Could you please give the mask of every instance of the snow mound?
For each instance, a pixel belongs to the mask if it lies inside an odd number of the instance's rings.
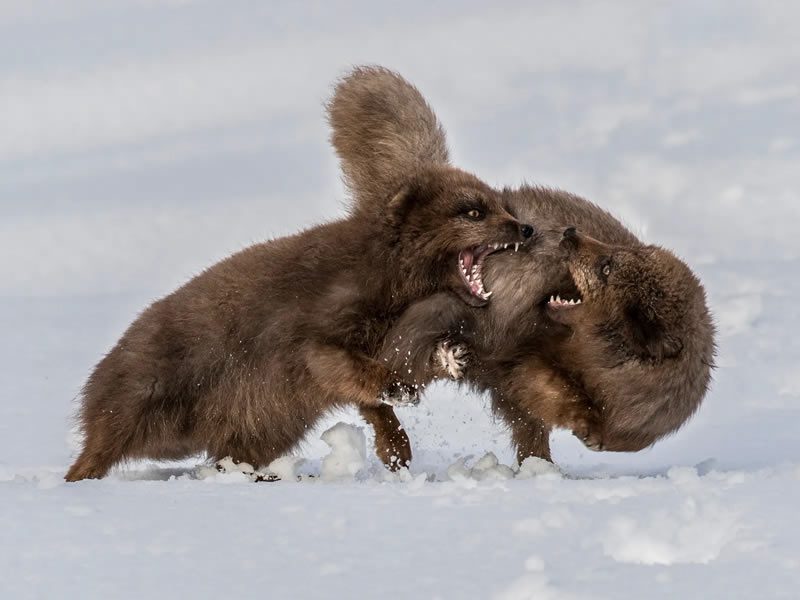
[[[321,435],[321,439],[330,446],[331,452],[323,458],[321,476],[324,481],[352,481],[359,472],[364,468],[366,459],[366,438],[362,428],[347,423],[339,422]]]
[[[512,524],[512,533],[515,535],[544,535],[553,531],[566,528],[574,525],[577,521],[575,515],[568,509],[564,507],[560,507],[543,511],[539,516],[526,518],[518,521]]]
[[[561,478],[563,475],[559,468],[553,463],[537,457],[527,457],[522,463],[516,476],[517,479],[528,479],[543,476],[549,476],[557,478]]]
[[[738,517],[713,500],[701,503],[689,497],[676,506],[647,510],[635,516],[620,516],[611,520],[603,542],[605,554],[619,562],[650,565],[668,565],[686,563],[706,564],[716,559],[727,544],[733,540],[741,526]]]
[[[495,481],[512,479],[514,476],[514,471],[506,465],[500,464],[495,454],[491,452],[489,452],[476,462],[472,468],[468,468],[465,463],[467,459],[463,457],[448,467],[447,474],[450,479],[455,481],[467,479],[473,479],[477,481]]]
[[[518,578],[500,593],[495,596],[495,600],[567,600],[572,597],[551,586],[548,578],[544,572],[545,566],[541,558],[537,556],[531,556],[525,562],[525,574]]]
[[[474,464],[471,468],[466,466],[467,457],[463,457],[448,467],[447,475],[450,480],[457,481],[471,480],[480,481],[500,481],[512,479],[529,479],[534,477],[549,476],[562,477],[560,470],[553,464],[542,459],[531,457],[525,459],[517,472],[510,467],[501,463],[493,452],[488,452]]]
[[[282,481],[299,481],[298,470],[307,461],[303,457],[288,455],[279,458],[271,462],[264,472],[265,476],[274,475]]]

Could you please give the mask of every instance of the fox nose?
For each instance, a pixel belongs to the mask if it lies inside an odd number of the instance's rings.
[[[520,226],[520,231],[523,237],[527,239],[531,237],[532,237],[533,233],[534,233],[534,229],[532,226],[527,224],[524,224]]]
[[[564,230],[562,239],[561,246],[568,249],[577,249],[579,245],[579,237],[575,227],[570,227]]]

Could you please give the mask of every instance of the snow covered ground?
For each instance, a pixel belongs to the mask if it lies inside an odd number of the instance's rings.
[[[0,424],[0,598],[233,598],[707,598],[797,598],[800,585],[800,311],[800,97],[800,50],[796,30],[800,8],[780,2],[559,4],[438,3],[432,8],[355,3],[349,9],[272,3],[139,0],[10,1],[0,3]],[[448,129],[456,163],[499,185],[535,180],[586,195],[619,215],[646,239],[672,247],[696,269],[706,285],[719,328],[719,356],[713,389],[697,416],[675,436],[637,455],[593,454],[565,433],[554,438],[555,471],[533,461],[515,475],[507,435],[486,409],[484,400],[442,384],[418,407],[398,411],[416,450],[411,472],[395,477],[382,470],[370,448],[370,431],[352,411],[332,415],[280,469],[301,479],[255,484],[239,473],[219,474],[195,460],[174,464],[129,464],[105,480],[66,484],[61,480],[76,448],[70,421],[74,399],[89,370],[141,308],[205,266],[252,241],[286,233],[339,214],[344,197],[320,108],[332,81],[351,64],[380,63],[399,70],[424,90]]]

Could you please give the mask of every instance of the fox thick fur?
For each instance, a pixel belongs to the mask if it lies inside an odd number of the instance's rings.
[[[212,460],[228,457],[262,467],[294,448],[323,414],[336,407],[355,403],[381,439],[378,456],[393,468],[407,463],[411,456],[407,437],[387,402],[401,402],[414,394],[408,387],[394,385],[392,394],[386,392],[395,378],[377,357],[392,321],[411,303],[443,290],[475,306],[485,304],[462,279],[458,257],[489,244],[526,242],[534,230],[518,221],[503,207],[501,194],[470,174],[450,166],[434,148],[420,161],[410,145],[395,144],[391,174],[369,192],[382,209],[375,213],[356,210],[348,217],[250,247],[212,266],[169,295],[146,308],[92,372],[82,391],[79,421],[85,436],[82,452],[65,477],[68,481],[104,477],[112,466],[126,459],[176,459],[205,452]],[[369,184],[374,168],[369,153],[359,153],[335,134],[334,141],[352,149],[345,168],[356,190]],[[338,111],[340,122],[354,123],[345,112]]]
[[[470,309],[447,294],[435,295],[411,306],[388,333],[382,356],[400,376],[424,384],[442,373],[434,367],[444,345],[465,344],[470,353],[468,364],[458,376],[472,388],[490,393],[494,412],[508,424],[520,461],[531,455],[550,460],[549,433],[552,427],[569,427],[592,449],[640,450],[677,429],[697,410],[709,386],[715,349],[713,324],[701,284],[684,263],[666,251],[646,246],[614,217],[591,202],[567,192],[540,187],[525,186],[503,190],[502,201],[511,213],[537,227],[536,239],[516,253],[497,253],[487,257],[479,276],[492,296],[486,308]],[[392,163],[391,149],[413,147],[414,140],[425,140],[424,149],[436,148],[434,162],[447,155],[443,130],[422,95],[399,75],[380,68],[359,68],[340,82],[329,110],[351,115],[347,121],[332,119],[334,144],[345,165],[356,158],[351,148],[384,148],[380,161]],[[639,270],[629,269],[616,287],[578,289],[579,264],[603,267],[602,261],[638,256]],[[357,210],[376,215],[384,209],[386,192],[379,189],[385,179],[377,176],[362,184],[360,179],[348,176]],[[570,322],[549,301],[551,296],[573,294],[580,299],[582,291],[588,297]],[[658,284],[638,294],[622,293],[637,276],[651,274]],[[387,122],[365,128],[355,125],[364,111],[366,122],[382,119]],[[409,162],[419,166],[432,158],[425,149]],[[406,130],[414,133],[405,143],[396,139]],[[651,264],[645,260],[654,253],[660,258]],[[385,144],[383,132],[391,132]],[[663,296],[670,298],[666,309]]]

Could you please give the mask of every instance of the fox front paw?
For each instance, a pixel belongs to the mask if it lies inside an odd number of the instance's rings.
[[[407,434],[402,428],[389,434],[388,439],[381,439],[376,435],[375,445],[376,449],[376,453],[386,468],[390,471],[395,472],[403,468],[408,468],[412,458],[412,453],[410,443]]]
[[[593,451],[602,451],[604,448],[602,427],[591,418],[578,418],[572,429],[573,434],[580,439],[587,448]]]
[[[458,343],[452,344],[446,341],[443,341],[438,344],[435,355],[439,368],[449,379],[458,380],[464,376],[464,372],[469,360],[469,352],[467,346]]]
[[[385,404],[398,407],[409,406],[414,406],[420,403],[419,391],[414,387],[401,382],[394,382],[387,387],[381,394],[380,401]]]

